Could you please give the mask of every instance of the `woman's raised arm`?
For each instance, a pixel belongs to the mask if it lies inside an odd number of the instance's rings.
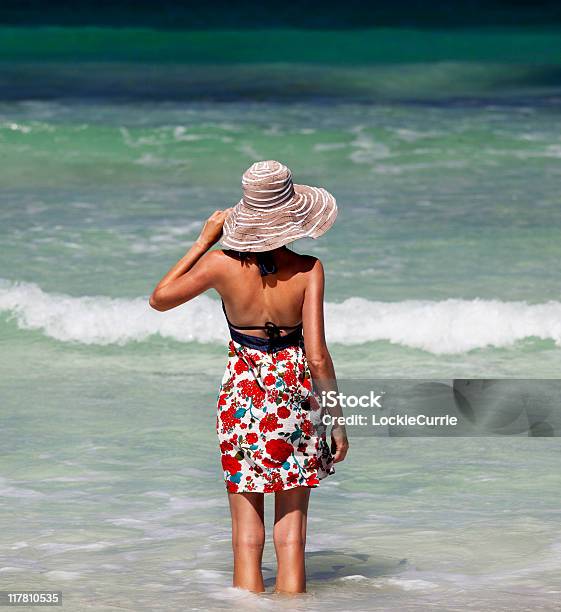
[[[219,255],[213,252],[206,253],[220,238],[224,222],[231,209],[227,209],[223,211],[215,211],[206,222],[199,237],[187,252],[166,274],[158,283],[152,293],[149,300],[150,306],[159,311],[165,311],[180,305],[190,300],[214,286],[216,271],[215,259]]]

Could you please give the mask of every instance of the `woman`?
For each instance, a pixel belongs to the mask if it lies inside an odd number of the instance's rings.
[[[337,390],[333,365],[325,342],[323,312],[324,274],[321,262],[313,257],[296,254],[285,247],[288,243],[305,236],[317,238],[330,228],[337,214],[335,199],[325,189],[293,184],[291,170],[275,160],[254,163],[242,176],[243,197],[234,208],[215,212],[207,221],[199,237],[187,253],[160,281],[150,297],[150,305],[158,311],[170,310],[213,287],[219,294],[230,330],[229,359],[218,397],[217,429],[232,520],[232,541],[234,556],[233,586],[257,592],[264,591],[261,563],[265,538],[264,517],[264,493],[275,492],[274,542],[278,565],[276,592],[302,593],[306,590],[304,555],[308,503],[311,488],[318,487],[320,479],[334,472],[333,464],[346,458],[348,443],[344,427],[334,427],[331,432],[332,443],[329,449],[321,422],[321,410],[311,391],[313,385],[315,392]],[[220,238],[225,250],[209,250]]]

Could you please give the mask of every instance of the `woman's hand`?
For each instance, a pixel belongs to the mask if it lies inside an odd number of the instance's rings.
[[[334,426],[331,431],[332,446],[331,451],[333,455],[333,462],[336,463],[344,460],[349,448],[349,443],[347,437],[345,428],[342,426]]]
[[[227,208],[229,209],[215,211],[207,220],[196,242],[207,250],[215,244],[221,237],[225,219],[231,212],[232,208]]]

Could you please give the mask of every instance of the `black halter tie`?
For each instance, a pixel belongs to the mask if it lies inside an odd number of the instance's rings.
[[[267,321],[263,327],[264,330],[267,335],[271,340],[273,338],[277,338],[281,337],[281,328],[274,323],[270,321]]]
[[[234,330],[260,330],[265,332],[269,339],[283,338],[287,337],[281,335],[281,330],[288,330],[296,331],[302,328],[302,322],[292,326],[284,325],[278,325],[268,320],[264,325],[243,326],[234,324],[230,321],[226,312],[224,303],[222,299],[222,308],[228,325],[231,331]]]

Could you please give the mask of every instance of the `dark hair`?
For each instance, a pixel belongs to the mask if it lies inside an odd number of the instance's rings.
[[[272,254],[272,251],[255,252],[247,251],[239,251],[231,250],[242,262],[247,260],[251,255],[255,255],[260,272],[262,276],[277,273],[277,267]]]

